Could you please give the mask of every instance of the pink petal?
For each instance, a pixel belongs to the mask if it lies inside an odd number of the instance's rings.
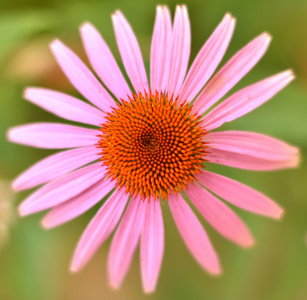
[[[127,95],[131,95],[131,91],[124,78],[109,48],[98,31],[91,23],[86,23],[81,26],[80,30],[83,43],[85,49],[88,57],[93,68],[98,75],[111,92],[115,95],[117,99],[127,99]]]
[[[117,42],[121,57],[126,70],[129,77],[134,88],[137,93],[146,91],[147,93],[149,92],[147,78],[142,56],[141,51],[134,33],[130,25],[123,15],[120,11],[116,11],[112,16],[113,25],[115,32]]]
[[[30,214],[56,206],[81,193],[86,189],[98,181],[102,179],[105,175],[105,167],[101,166],[102,162],[99,162],[94,164],[84,167],[83,168],[60,177],[37,190],[24,200],[19,207],[20,215],[24,216]]]
[[[70,81],[79,92],[87,99],[99,108],[108,113],[111,109],[111,106],[116,104],[113,99],[103,87],[96,78],[86,66],[79,58],[79,57],[60,41],[55,39],[50,46],[52,51],[58,63]]]
[[[42,221],[42,225],[46,228],[51,228],[57,226],[75,218],[85,212],[93,206],[104,198],[115,186],[114,182],[104,178],[93,185],[79,194],[55,207],[50,211],[45,216]]]
[[[283,209],[270,199],[266,196],[259,192],[241,183],[229,178],[213,173],[203,170],[202,173],[197,176],[197,180],[207,188],[220,197],[233,204],[245,210],[258,214],[273,218],[279,219],[283,213]]]
[[[246,226],[242,221],[230,208],[209,192],[197,184],[189,185],[189,189],[186,193],[192,202],[199,211],[203,216],[220,234],[236,243],[242,247],[248,247],[252,246],[254,242],[251,234]]]
[[[41,148],[49,148],[54,149],[69,148],[87,146],[91,146],[97,143],[100,132],[96,130],[74,126],[65,124],[55,123],[32,123],[28,124],[14,127],[9,129],[8,133],[7,133],[9,141],[30,146]]]
[[[119,192],[115,191],[113,195],[107,200],[89,224],[83,233],[79,241],[74,253],[70,267],[71,271],[76,272],[81,270],[88,262],[99,248],[109,236],[112,232],[117,224],[127,203],[128,197],[123,191]]]
[[[156,91],[161,92],[164,91],[169,72],[168,63],[169,65],[170,44],[172,29],[171,18],[169,10],[166,6],[157,6],[157,10],[151,47],[150,66],[150,77],[151,85],[150,83],[151,90],[154,94]]]
[[[297,167],[299,158],[294,155],[292,159],[284,160],[270,160],[259,157],[252,156],[238,153],[230,151],[211,148],[209,153],[206,154],[206,158],[209,162],[226,165],[227,166],[244,169],[258,171],[268,171]]]
[[[237,92],[229,97],[216,107],[204,117],[204,127],[208,130],[212,130],[219,127],[226,122],[232,121],[244,115],[258,107],[271,98],[293,80],[294,76],[291,70],[288,70],[283,72],[265,79],[247,87]]]
[[[191,253],[199,264],[211,274],[219,274],[222,272],[218,257],[205,231],[195,215],[187,204],[179,194],[178,197],[171,195],[169,197],[169,204],[174,220],[181,235],[186,245]]]
[[[199,92],[211,76],[215,70],[222,59],[225,53],[231,39],[234,30],[235,24],[235,20],[230,14],[226,14],[222,21],[204,45],[198,54],[191,67],[185,80],[181,90],[179,100],[192,100]]]
[[[162,261],[164,249],[164,234],[163,219],[161,209],[160,202],[152,199],[149,203],[145,203],[146,207],[146,211],[145,216],[144,225],[141,238],[141,267],[143,287],[145,293],[150,293],[154,291],[156,286]]]
[[[177,97],[181,88],[187,70],[190,53],[191,39],[190,26],[188,14],[186,6],[177,6],[176,11],[172,35],[172,42],[170,52],[170,71],[168,84],[166,90],[166,92],[170,95],[174,94],[175,99]]]
[[[80,122],[92,125],[97,126],[104,122],[104,113],[101,111],[89,105],[84,102],[63,93],[42,88],[27,88],[24,94],[24,98],[35,104],[56,115],[62,118],[77,122]]]
[[[64,151],[54,154],[38,162],[25,171],[21,174],[13,181],[12,185],[14,190],[17,191],[28,189],[55,179],[72,171],[95,160],[99,158],[98,154],[99,150],[94,147],[84,147],[80,148]]]
[[[270,35],[266,33],[263,33],[248,44],[231,58],[209,82],[197,98],[193,106],[193,111],[202,114],[215,103],[220,99],[239,81],[255,66],[265,53],[270,43],[271,39]]]
[[[207,145],[211,148],[227,151],[250,156],[255,157],[266,159],[266,160],[291,162],[291,164],[297,165],[298,161],[298,156],[299,152],[298,148],[291,146],[284,142],[266,135],[261,134],[252,132],[236,131],[221,131],[219,132],[210,132],[205,136],[204,141],[209,144]]]
[[[127,272],[131,262],[134,253],[138,243],[143,226],[144,222],[145,208],[145,204],[140,198],[136,198],[131,200],[121,221],[112,242],[109,254],[108,261],[108,269],[109,279],[111,286],[115,288],[119,288]]]

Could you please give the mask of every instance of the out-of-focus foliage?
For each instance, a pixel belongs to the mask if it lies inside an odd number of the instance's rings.
[[[235,209],[249,225],[257,241],[254,249],[242,250],[222,238],[203,222],[222,261],[224,273],[220,278],[210,277],[194,262],[177,233],[167,206],[163,210],[165,222],[166,247],[164,259],[156,293],[148,297],[149,299],[268,300],[307,300],[307,249],[306,245],[307,219],[307,166],[303,158],[300,169],[268,173],[257,173],[210,165],[210,169],[241,181],[267,194],[278,201],[287,211],[282,221],[276,222]],[[87,62],[78,33],[78,26],[85,21],[91,21],[101,32],[118,60],[119,56],[109,15],[120,8],[131,23],[139,39],[146,65],[148,70],[150,44],[156,5],[161,1],[127,0],[94,1],[26,0],[12,0],[0,2],[0,107],[1,111],[0,126],[0,178],[11,178],[36,161],[50,152],[9,144],[5,141],[5,132],[9,126],[36,121],[60,121],[56,117],[22,100],[23,89],[29,85],[49,87],[77,95],[57,66],[48,48],[49,43],[56,37],[60,38]],[[237,27],[224,62],[241,47],[254,37],[264,31],[270,32],[274,38],[269,51],[259,64],[238,85],[236,89],[287,68],[293,68],[298,77],[291,85],[267,103],[253,112],[223,127],[229,129],[256,131],[273,135],[299,146],[304,154],[307,148],[307,0],[261,0],[257,1],[235,0],[231,1],[221,0],[213,1],[187,0],[192,29],[192,59],[223,16],[228,11],[237,17]],[[140,282],[139,252],[135,257],[121,291],[115,293],[107,286],[106,269],[107,253],[110,241],[106,242],[86,268],[78,276],[68,273],[68,265],[75,245],[82,231],[97,209],[99,204],[82,217],[47,233],[39,226],[40,214],[23,219],[11,230],[10,243],[0,254],[0,300],[23,300],[144,299]],[[165,1],[174,12],[176,1]],[[26,192],[17,196],[21,201]]]

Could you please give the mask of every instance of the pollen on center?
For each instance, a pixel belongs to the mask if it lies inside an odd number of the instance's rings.
[[[188,182],[193,182],[205,159],[205,144],[201,141],[206,132],[200,125],[200,116],[191,114],[191,106],[185,103],[179,104],[174,99],[159,93],[144,96],[140,93],[127,101],[122,100],[106,117],[106,122],[102,124],[99,145],[102,149],[101,160],[107,168],[108,175],[115,180],[118,187],[123,188],[132,196],[140,195],[142,199],[163,199],[167,199],[172,190],[175,194],[187,187]]]

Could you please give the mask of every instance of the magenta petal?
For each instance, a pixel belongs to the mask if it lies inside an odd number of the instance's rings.
[[[89,224],[83,233],[79,241],[74,253],[70,267],[71,271],[76,272],[81,270],[85,266],[95,253],[97,250],[108,237],[112,232],[117,224],[121,216],[129,197],[122,192],[115,191],[113,195],[107,200]]]
[[[266,51],[270,43],[271,39],[270,35],[266,33],[263,33],[248,44],[238,52],[219,70],[205,87],[195,101],[193,107],[193,111],[202,114],[206,111],[220,99],[240,80],[253,68],[262,57]]]
[[[54,154],[38,162],[25,171],[21,174],[13,181],[12,185],[14,190],[17,191],[28,189],[55,179],[70,172],[99,158],[98,156],[99,150],[95,147],[83,147],[80,148],[64,151]]]
[[[7,134],[9,141],[30,146],[41,148],[59,149],[64,148],[70,148],[86,146],[92,146],[98,142],[97,134],[98,135],[102,133],[100,131],[91,129],[74,126],[65,124],[55,123],[31,123],[33,124],[28,124],[14,127],[10,128]]]
[[[52,51],[58,63],[70,81],[79,92],[87,99],[99,108],[108,113],[111,109],[111,106],[115,104],[113,99],[99,82],[96,78],[86,66],[79,58],[79,57],[60,41],[55,39],[50,46]]]
[[[206,190],[197,184],[192,184],[194,185],[189,185],[189,189],[186,193],[192,202],[198,210],[203,216],[220,234],[238,244],[243,247],[248,247],[254,244],[253,238],[251,234],[246,226],[238,216],[226,205],[221,201]]]
[[[265,79],[247,87],[237,92],[229,97],[216,107],[203,118],[204,123],[204,127],[208,130],[212,130],[218,128],[226,122],[232,121],[244,115],[258,107],[271,98],[293,80],[294,76],[291,70],[288,70],[283,72]]]
[[[166,6],[157,6],[156,18],[155,22],[154,29],[151,46],[150,61],[150,85],[152,93],[159,92],[163,92],[166,86],[166,81],[168,77],[169,72],[170,38],[171,40],[172,29],[171,18],[169,10]]]
[[[222,59],[225,53],[231,39],[234,30],[235,24],[235,20],[230,14],[226,14],[222,21],[207,41],[199,52],[192,65],[188,73],[181,90],[180,94],[179,99],[183,101],[186,100],[192,100],[199,92],[213,73]]]
[[[40,188],[23,201],[19,207],[19,211],[22,216],[37,212],[58,205],[79,194],[105,176],[105,167],[101,166],[101,162],[100,162],[82,168],[66,175],[62,176]]]
[[[93,68],[98,75],[111,92],[115,95],[117,99],[123,99],[127,100],[127,95],[131,95],[131,91],[124,78],[109,48],[98,31],[91,23],[86,23],[81,26],[80,30],[83,43],[88,57]]]
[[[269,171],[296,167],[299,161],[299,157],[293,155],[291,159],[279,160],[273,160],[265,159],[260,157],[248,155],[226,150],[222,150],[215,148],[207,150],[209,151],[206,155],[206,159],[210,162],[224,165],[237,168],[249,170],[260,171]]]
[[[80,215],[85,212],[93,206],[100,201],[115,187],[115,183],[109,179],[104,178],[88,188],[81,193],[55,207],[50,211],[46,214],[42,221],[42,225],[46,228],[51,228],[57,226],[66,222]]]
[[[238,131],[220,131],[218,132],[210,132],[205,136],[204,141],[207,142],[209,147],[227,151],[234,152],[247,155],[275,161],[281,161],[288,160],[292,161],[297,159],[299,152],[298,148],[290,145],[280,140],[273,138],[269,136],[257,133],[252,132]]]
[[[183,199],[180,194],[179,196],[169,195],[169,204],[174,220],[181,235],[187,247],[198,263],[207,271],[212,274],[219,274],[222,272],[218,257],[204,229],[191,209]]]
[[[116,11],[112,16],[113,25],[115,32],[117,42],[121,57],[126,70],[130,80],[134,88],[137,93],[141,92],[142,94],[145,90],[148,94],[149,92],[147,78],[142,56],[140,48],[134,33],[130,25],[124,16],[120,11]]]
[[[146,207],[146,211],[145,216],[144,225],[141,238],[141,267],[143,287],[145,293],[150,293],[154,291],[156,286],[162,261],[164,249],[164,231],[163,220],[160,203],[161,202],[151,199],[149,203],[145,203]]]
[[[27,88],[24,94],[24,98],[35,104],[56,115],[62,118],[77,122],[81,122],[87,124],[98,126],[105,121],[103,112],[90,105],[71,96],[55,91],[47,89],[41,88]]]
[[[279,206],[273,201],[266,196],[259,192],[241,183],[229,178],[213,173],[203,170],[201,174],[197,175],[197,180],[207,188],[220,197],[233,204],[245,210],[258,214],[273,218],[279,219],[283,213],[283,209]]]
[[[112,287],[119,288],[127,272],[131,262],[134,253],[138,243],[143,226],[144,222],[145,209],[145,205],[143,201],[139,198],[135,198],[130,200],[130,202],[122,219],[117,230],[112,242],[109,254],[108,261],[108,267],[109,281]]]
[[[170,55],[170,70],[168,83],[166,91],[170,96],[173,95],[177,97],[181,88],[187,70],[190,54],[191,41],[190,24],[187,10],[186,6],[177,6],[175,16],[171,42]]]

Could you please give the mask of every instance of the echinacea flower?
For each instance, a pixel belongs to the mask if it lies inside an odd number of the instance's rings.
[[[294,79],[294,74],[289,70],[272,76],[236,92],[212,108],[262,57],[269,45],[271,38],[267,33],[261,34],[236,53],[217,73],[213,75],[229,44],[235,25],[235,20],[230,14],[226,15],[202,48],[187,73],[190,51],[190,25],[186,6],[177,6],[173,24],[167,7],[158,5],[151,47],[149,85],[140,49],[136,38],[129,24],[121,12],[117,11],[112,17],[117,42],[122,61],[133,88],[127,83],[107,45],[93,25],[86,23],[81,26],[81,37],[91,65],[104,85],[100,82],[77,56],[59,40],[52,42],[51,49],[58,63],[72,84],[92,105],[65,94],[42,88],[26,88],[24,98],[64,119],[96,127],[87,128],[57,123],[36,123],[15,127],[9,130],[8,136],[10,141],[40,148],[60,149],[71,148],[45,158],[21,174],[13,183],[14,190],[19,191],[43,185],[22,202],[19,209],[22,216],[51,208],[42,221],[43,227],[50,228],[62,224],[78,216],[100,201],[107,195],[107,199],[85,230],[76,248],[71,265],[71,271],[79,271],[117,227],[110,249],[108,261],[108,274],[111,285],[116,288],[120,286],[127,271],[136,248],[140,240],[141,270],[144,292],[154,291],[158,277],[164,250],[164,235],[161,202],[168,204],[179,231],[187,247],[200,265],[210,273],[219,275],[221,268],[218,257],[203,227],[190,207],[192,203],[206,220],[222,235],[242,247],[253,245],[253,237],[244,223],[220,198],[247,211],[273,218],[280,218],[284,211],[268,197],[237,181],[208,171],[206,161],[243,169],[263,171],[295,167],[298,163],[298,149],[274,138],[257,133],[240,131],[213,131],[225,123],[241,117],[267,101]],[[189,197],[189,204],[183,197]]]

